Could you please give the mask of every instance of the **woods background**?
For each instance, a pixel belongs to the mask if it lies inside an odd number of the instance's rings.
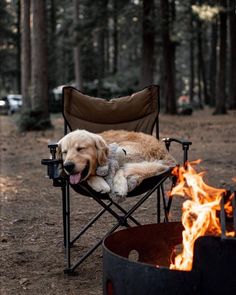
[[[23,93],[23,110],[20,116],[21,127],[25,130],[50,127],[50,113],[54,107],[55,97],[60,91],[60,85],[72,85],[93,96],[109,98],[131,93],[153,83],[161,85],[161,97],[162,109],[168,114],[177,114],[177,98],[182,95],[188,95],[194,108],[202,108],[206,105],[211,106],[213,114],[226,114],[228,109],[236,109],[236,0],[186,0],[182,1],[172,0],[99,0],[94,1],[84,0],[39,0],[35,1],[25,0],[1,0],[0,5],[0,92],[1,96],[11,93]]]

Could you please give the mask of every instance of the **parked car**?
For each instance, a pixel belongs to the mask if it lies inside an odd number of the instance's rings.
[[[3,114],[12,114],[18,111],[19,111],[22,106],[22,95],[18,94],[10,94],[0,99],[0,113]]]
[[[7,113],[8,115],[9,108],[10,108],[8,99],[6,98],[8,97],[3,97],[1,98],[0,99],[0,114],[6,115]]]

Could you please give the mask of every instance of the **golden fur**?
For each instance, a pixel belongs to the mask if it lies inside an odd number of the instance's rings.
[[[167,151],[162,142],[158,141],[155,137],[142,133],[123,131],[125,130],[114,130],[106,131],[100,134],[96,134],[83,130],[77,130],[68,134],[59,141],[59,149],[58,156],[63,158],[64,167],[70,166],[70,171],[66,171],[70,176],[74,183],[81,181],[86,179],[91,187],[97,191],[104,192],[109,192],[110,188],[102,177],[96,176],[96,169],[98,165],[102,165],[106,163],[108,151],[108,144],[116,142],[122,148],[126,151],[125,163],[117,172],[114,178],[114,191],[117,196],[126,196],[129,190],[128,181],[131,177],[138,184],[146,178],[159,174],[171,166],[175,166],[176,162],[172,156]],[[72,171],[70,164],[74,163]]]

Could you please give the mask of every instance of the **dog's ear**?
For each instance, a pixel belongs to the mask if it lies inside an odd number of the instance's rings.
[[[100,136],[96,136],[95,139],[95,143],[97,150],[97,154],[98,164],[101,166],[105,165],[107,162],[108,151],[109,151],[108,147],[104,139]]]

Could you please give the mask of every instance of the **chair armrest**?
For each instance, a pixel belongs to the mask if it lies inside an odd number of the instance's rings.
[[[58,145],[58,144],[53,142],[48,144],[48,148],[50,149],[51,157],[53,159],[57,158],[56,157],[56,153]]]
[[[188,140],[184,139],[174,138],[165,137],[167,138],[163,138],[162,141],[164,142],[167,149],[169,152],[171,142],[176,142],[182,145],[182,148],[184,152],[183,153],[183,164],[185,165],[188,159],[188,154],[189,146],[192,145],[192,142]]]
[[[169,149],[171,142],[176,142],[182,145],[183,149],[185,148],[183,147],[188,147],[188,149],[191,144],[192,146],[192,142],[188,140],[184,139],[177,138],[173,138],[165,137],[167,138],[163,138],[162,140],[165,144],[168,150],[169,150]]]
[[[50,158],[41,160],[41,164],[47,166],[47,174],[49,178],[53,180],[53,185],[59,187],[63,187],[65,184],[65,179],[61,176],[60,167],[62,164],[62,160],[58,159],[56,159],[56,155],[58,144],[56,143],[51,143],[47,145],[50,150]]]

